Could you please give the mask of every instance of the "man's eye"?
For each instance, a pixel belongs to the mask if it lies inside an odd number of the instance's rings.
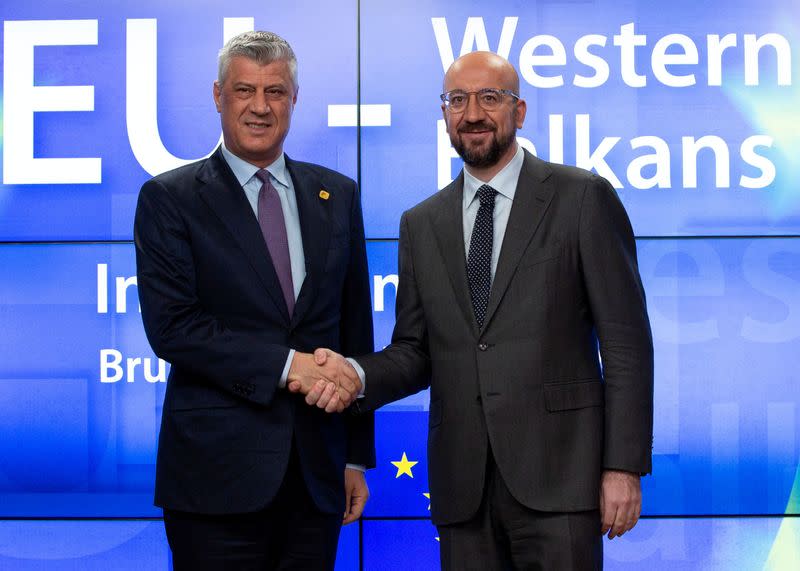
[[[460,105],[464,103],[465,99],[466,98],[462,95],[456,95],[450,97],[450,103],[456,105]]]
[[[483,101],[487,103],[495,103],[499,100],[497,94],[493,93],[483,93],[482,96]]]

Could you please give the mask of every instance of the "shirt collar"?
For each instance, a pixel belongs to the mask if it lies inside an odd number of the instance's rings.
[[[468,207],[476,197],[477,191],[483,184],[487,184],[493,188],[500,194],[513,201],[520,173],[524,159],[524,152],[521,146],[517,143],[517,150],[509,163],[489,181],[485,183],[470,174],[467,167],[464,168],[464,187],[463,202],[464,208]]]
[[[224,144],[221,147],[222,154],[241,186],[243,186],[249,182],[260,168],[248,162],[232,153]],[[285,160],[285,156],[283,153],[272,163],[265,168],[270,174],[272,178],[284,187],[289,188],[289,176]]]

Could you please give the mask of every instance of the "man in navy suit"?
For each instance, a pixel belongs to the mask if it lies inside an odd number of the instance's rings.
[[[218,80],[214,84],[214,98],[221,120],[224,143],[210,157],[151,179],[141,188],[135,222],[138,285],[145,331],[156,354],[172,364],[163,409],[157,461],[155,503],[162,508],[175,569],[333,569],[340,526],[359,518],[368,496],[363,470],[374,465],[374,418],[329,414],[285,389],[288,381],[297,381],[305,394],[315,385],[339,388],[332,407],[341,411],[362,387],[357,383],[337,376],[331,368],[316,365],[309,351],[324,345],[346,354],[362,354],[373,349],[371,310],[363,224],[358,190],[354,181],[324,167],[292,160],[282,152],[298,93],[297,62],[289,43],[272,33],[249,31],[230,40],[220,52]]]

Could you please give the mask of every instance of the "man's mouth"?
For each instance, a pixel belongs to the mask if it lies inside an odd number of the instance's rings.
[[[481,141],[492,134],[494,130],[487,128],[480,129],[473,129],[461,130],[460,134],[462,138],[467,141]]]
[[[463,134],[480,133],[484,133],[494,131],[491,127],[487,125],[469,125],[471,126],[466,126],[459,129],[459,133]]]

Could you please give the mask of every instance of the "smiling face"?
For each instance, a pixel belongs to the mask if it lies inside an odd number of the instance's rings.
[[[263,65],[246,57],[236,56],[231,59],[222,83],[214,82],[214,98],[217,110],[220,114],[225,146],[234,154],[250,163],[263,168],[275,161],[283,151],[282,147],[290,127],[291,117],[297,98],[297,93],[287,61],[279,60]]]
[[[525,100],[516,100],[507,94],[498,110],[485,111],[479,104],[476,96],[470,95],[465,109],[457,113],[452,112],[443,104],[442,109],[452,145],[467,165],[493,175],[509,162],[516,151],[515,138],[517,129],[522,127],[526,111]],[[519,80],[515,70],[506,60],[495,54],[487,52],[474,52],[463,56],[452,64],[445,76],[444,85],[445,92],[456,90],[475,92],[487,88],[509,89],[519,94]]]

